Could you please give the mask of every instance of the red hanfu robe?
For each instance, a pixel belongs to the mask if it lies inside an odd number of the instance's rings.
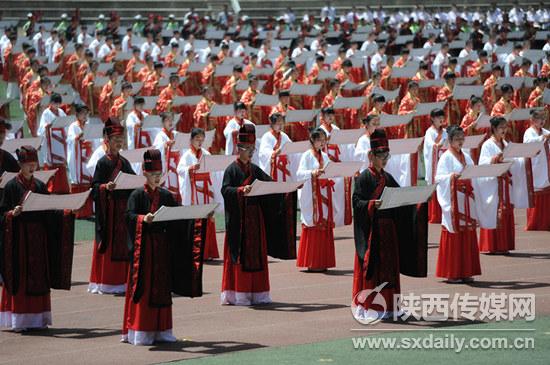
[[[119,224],[118,219],[125,213],[129,191],[109,191],[105,188],[107,183],[114,180],[119,172],[134,174],[130,163],[120,155],[107,154],[98,160],[92,183],[96,214],[95,226],[96,230],[89,287],[88,291],[94,293],[122,293],[126,291],[126,285],[129,254],[127,244],[127,230],[125,224]]]
[[[414,138],[419,137],[426,132],[422,133],[422,124],[423,122],[421,117],[414,117],[410,123],[402,127],[399,134],[399,138]],[[409,114],[415,111],[417,106],[420,101],[418,98],[409,93],[407,93],[403,99],[402,99],[398,110],[398,114],[401,115]]]
[[[526,121],[510,121],[509,126],[506,137],[507,137],[507,140],[518,143],[522,141],[521,137],[524,133],[527,128],[528,124]],[[501,98],[493,107],[491,111],[491,116],[504,116],[512,112],[513,110],[518,108],[516,104],[511,100],[508,102]]]
[[[113,87],[113,83],[110,81],[103,86],[99,98],[98,106],[99,116],[104,123],[109,117],[110,110],[112,106],[113,93],[114,91]]]
[[[174,110],[172,110],[172,102],[175,96],[184,96],[184,93],[178,88],[173,88],[169,85],[163,89],[160,94],[157,102],[156,109],[158,113],[165,112],[177,112]]]
[[[70,212],[50,211],[24,212],[17,217],[13,216],[12,209],[21,204],[29,191],[41,194],[48,194],[46,187],[43,183],[35,179],[27,180],[20,174],[6,184],[0,208],[2,228],[0,239],[1,272],[4,282],[0,307],[0,327],[7,327],[12,329],[43,328],[52,324],[51,316],[50,289],[70,290],[74,241],[74,216]]]
[[[294,259],[296,255],[296,241],[295,230],[287,228],[284,223],[288,214],[295,214],[295,210],[286,206],[280,194],[257,197],[246,197],[243,193],[243,187],[252,183],[257,179],[264,181],[271,181],[270,177],[261,170],[258,166],[251,163],[244,163],[238,159],[225,170],[221,192],[224,198],[226,222],[226,232],[224,248],[224,264],[221,299],[222,304],[251,305],[267,303],[271,303],[267,255],[282,259]]]
[[[204,221],[187,220],[152,223],[148,224],[143,221],[146,214],[155,212],[162,206],[178,206],[172,194],[163,188],[152,190],[149,186],[134,190],[128,199],[126,217],[129,234],[128,244],[131,248],[132,260],[125,303],[123,323],[123,340],[136,345],[150,345],[156,342],[175,342],[176,338],[172,335],[172,292],[183,296],[196,297],[202,296],[202,252],[204,248],[204,231],[199,223]]]
[[[373,289],[386,282],[380,293],[384,297],[388,314],[398,309],[394,307],[394,295],[400,295],[400,274],[416,277],[427,277],[427,205],[409,206],[394,209],[376,210],[375,201],[380,198],[385,187],[400,187],[391,175],[385,171],[378,172],[372,167],[368,167],[355,181],[355,188],[353,196],[354,218],[354,232],[356,252],[353,283],[353,299],[356,306],[353,315],[357,318],[363,318],[368,310],[380,311],[376,304],[372,303],[372,297],[364,298],[360,293],[364,290]]]
[[[455,124],[459,124],[461,120],[461,115],[458,103],[454,100],[452,96],[454,92],[446,85],[440,89],[437,94],[436,102],[441,102],[445,101],[446,103],[444,107],[445,113],[445,118],[447,126],[453,125]]]

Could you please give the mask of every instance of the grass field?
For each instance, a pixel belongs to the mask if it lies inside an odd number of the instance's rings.
[[[536,364],[547,365],[550,360],[550,317],[543,317],[531,322],[520,321],[479,324],[446,328],[442,331],[430,329],[417,331],[404,331],[370,335],[371,338],[394,338],[398,341],[404,338],[418,338],[424,341],[431,336],[440,338],[449,337],[465,337],[466,343],[473,338],[507,338],[510,345],[516,337],[534,338],[534,349],[468,349],[456,354],[454,349],[375,349],[369,348],[355,349],[351,338],[301,345],[243,351],[227,354],[169,363],[171,364],[194,365],[243,364],[313,365],[326,363],[333,364],[359,365],[370,364],[396,364],[419,365],[443,363],[447,365],[482,364]],[[359,331],[358,335],[366,333]]]

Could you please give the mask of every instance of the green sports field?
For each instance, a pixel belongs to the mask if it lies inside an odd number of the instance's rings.
[[[423,349],[413,348],[404,350],[382,349],[355,349],[351,338],[310,344],[244,351],[170,363],[190,365],[247,364],[311,365],[318,364],[344,364],[349,365],[358,364],[396,364],[419,365],[443,363],[447,365],[482,364],[542,364],[546,365],[550,363],[550,317],[543,317],[532,322],[520,321],[470,325],[415,331],[404,331],[370,335],[371,338],[390,339],[417,338],[427,342],[430,337],[450,338],[451,336],[465,338],[467,344],[471,338],[507,338],[510,345],[516,337],[534,338],[534,349],[468,349],[457,353],[452,349]],[[367,334],[359,331],[358,336]]]

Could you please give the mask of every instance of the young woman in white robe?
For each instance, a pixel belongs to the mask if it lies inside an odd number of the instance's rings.
[[[67,160],[72,193],[77,193],[86,191],[91,187],[92,175],[90,175],[86,166],[92,153],[93,144],[92,141],[84,140],[83,135],[89,112],[88,107],[84,105],[76,105],[76,116],[77,120],[68,127],[67,136]],[[93,200],[89,198],[84,207],[79,210],[76,216],[78,218],[83,218],[92,216],[93,212]]]
[[[175,142],[175,137],[178,132],[173,130],[174,115],[168,111],[160,114],[163,127],[156,136],[153,143],[153,147],[161,152],[163,171],[165,175],[164,187],[172,193],[177,201],[181,203],[181,198],[179,190],[179,180],[177,171],[177,167],[180,158],[179,151],[173,151],[172,148]]]
[[[369,151],[371,150],[370,141],[370,136],[376,129],[380,127],[380,116],[372,114],[362,119],[362,121],[365,131],[364,135],[359,138],[355,147],[354,154],[354,160],[357,161],[363,162],[360,172],[362,172],[370,165],[369,158]]]
[[[336,227],[352,224],[352,206],[351,202],[352,184],[352,177],[341,177],[332,179],[335,183],[333,197],[333,204],[338,207],[335,208],[334,221]],[[348,150],[348,146],[339,145],[330,143],[330,138],[332,131],[341,129],[334,124],[335,118],[335,113],[332,107],[322,108],[319,128],[324,131],[328,139],[324,151],[332,162],[338,162],[345,161],[349,155]]]
[[[125,124],[127,136],[127,149],[137,149],[143,146],[146,147],[146,139],[142,137],[141,129],[144,118],[149,115],[143,109],[145,101],[142,97],[138,97],[134,99],[134,106],[132,111],[128,115],[126,119]]]
[[[203,155],[211,155],[208,151],[202,147],[206,135],[204,130],[199,128],[194,128],[191,132],[191,139],[190,148],[183,153],[178,163],[177,172],[179,176],[180,188],[180,194],[182,198],[182,205],[195,205],[210,204],[223,201],[221,194],[221,185],[223,174],[215,178],[209,173],[198,173],[199,163]],[[207,260],[219,258],[219,253],[217,245],[215,220],[214,216],[208,219],[206,234],[206,242],[203,257]]]
[[[473,165],[472,159],[461,150],[464,140],[464,133],[461,127],[452,124],[447,130],[449,141],[449,148],[441,157],[438,163],[435,179],[437,185],[437,198],[442,210],[442,228],[436,268],[436,277],[448,278],[448,282],[471,282],[473,276],[481,274],[479,251],[477,242],[475,202],[473,198],[473,188],[470,180],[460,180],[460,174],[467,165]]]
[[[229,120],[227,122],[223,132],[225,139],[225,155],[238,155],[238,150],[236,144],[238,132],[242,125],[247,124],[255,125],[253,122],[244,118],[247,114],[247,105],[241,102],[234,103],[235,116]],[[254,154],[252,158],[252,163],[259,165],[259,146],[260,140],[258,137],[256,140],[256,148]]]
[[[515,248],[515,228],[511,189],[513,185],[521,183],[513,177],[521,177],[519,168],[510,169],[511,175],[507,173],[500,177],[479,178],[475,185],[476,205],[480,226],[480,233],[479,246],[481,252],[494,253],[507,253]],[[505,140],[507,128],[507,120],[502,117],[492,117],[491,122],[491,137],[482,144],[479,160],[479,165],[495,164],[504,162],[503,152],[508,143]],[[519,162],[514,162],[515,166]]]
[[[424,139],[423,152],[425,171],[425,180],[428,186],[434,184],[434,180],[436,173],[438,161],[447,148],[447,134],[444,128],[443,123],[445,119],[445,112],[441,109],[438,108],[431,111],[430,116],[432,125],[427,130]],[[437,194],[434,193],[428,204],[428,215],[429,223],[441,223],[441,209],[437,199]]]
[[[550,131],[543,128],[545,121],[545,115],[543,111],[538,110],[534,110],[531,115],[531,125],[524,134],[523,139],[523,143],[543,142],[544,146],[540,153],[530,160],[532,168],[527,172],[531,172],[534,190],[533,202],[533,207],[527,209],[527,219],[526,230],[531,230],[550,231],[550,135]]]
[[[274,181],[279,181],[284,182],[293,180],[292,174],[290,166],[289,156],[280,154],[283,146],[291,141],[287,134],[283,132],[284,124],[284,116],[279,113],[275,113],[269,116],[271,129],[261,137],[259,151],[259,166],[265,173],[270,175]]]
[[[310,135],[311,148],[302,155],[297,173],[297,179],[304,182],[303,187],[297,191],[300,207],[302,228],[297,257],[297,267],[306,267],[311,271],[322,271],[335,266],[334,229],[334,217],[337,212],[337,205],[333,204],[333,195],[335,183],[334,179],[326,179],[322,177],[324,169],[330,160],[327,154],[323,152],[327,138],[325,132],[317,127]]]

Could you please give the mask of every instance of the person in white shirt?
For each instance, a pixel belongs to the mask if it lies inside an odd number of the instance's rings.
[[[516,44],[513,49],[512,53],[509,54],[505,59],[505,77],[512,77],[514,73],[513,71],[515,67],[514,63],[519,56],[520,58],[520,53],[522,52],[523,48],[521,44]]]
[[[488,57],[492,58],[492,56],[496,51],[497,47],[496,42],[496,38],[497,38],[495,33],[491,33],[488,40],[484,45],[483,50],[487,52],[488,56]]]
[[[174,30],[173,32],[173,36],[170,40],[168,44],[178,43],[179,47],[180,51],[181,50],[182,54],[186,54],[187,50],[192,49],[193,49],[193,43],[194,37],[192,34],[188,37],[191,41],[190,43],[186,43],[184,39],[182,37],[181,39],[181,34],[179,30]]]
[[[81,27],[81,31],[77,37],[77,42],[75,43],[84,45],[85,48],[87,48],[91,42],[92,42],[93,38],[87,31],[87,27],[86,25],[82,25]]]
[[[347,57],[345,58],[351,58],[357,51],[359,47],[359,42],[352,42],[350,47],[347,51],[345,56]]]
[[[133,48],[132,41],[132,28],[130,27],[126,29],[126,35],[123,37],[121,46],[122,50],[122,52],[128,52],[132,51],[132,46]]]
[[[239,43],[232,53],[232,57],[244,57],[245,55],[245,50],[248,45],[248,41],[247,38],[243,37],[239,37]]]
[[[292,25],[296,21],[296,17],[291,7],[287,7],[287,8],[283,16],[284,19],[286,24],[288,24]]]
[[[206,48],[199,50],[198,49],[199,55],[199,62],[202,63],[207,63],[210,56],[215,46],[215,42],[214,40],[210,40],[208,41],[208,45]]]
[[[432,64],[432,72],[434,73],[434,77],[435,79],[439,79],[440,78],[442,73],[449,61],[450,54],[449,56],[448,52],[449,48],[449,44],[448,43],[444,43],[441,47],[440,51],[436,56]]]
[[[90,43],[88,47],[89,50],[93,53],[93,57],[96,58],[97,58],[98,53],[101,46],[103,37],[100,32],[96,31],[95,33],[95,37]]]
[[[324,22],[326,17],[327,18],[332,22],[336,19],[336,9],[332,6],[330,1],[326,1],[326,6],[321,9],[320,17],[322,22]]]
[[[295,47],[293,50],[291,56],[292,59],[294,59],[300,55],[305,51],[307,51],[307,49],[305,49],[305,42],[303,38],[299,38],[297,41],[296,49]]]
[[[41,57],[45,56],[45,47],[44,32],[44,28],[41,24],[41,26],[39,26],[39,30],[33,37],[32,42],[33,40],[33,45],[37,52],[37,56]]]
[[[83,105],[77,105],[75,109],[76,116],[76,120],[69,125],[67,133],[67,161],[69,172],[70,183],[74,185],[87,184],[91,182],[92,177],[89,173],[86,166],[92,153],[91,141],[84,142],[83,137],[85,126],[87,122],[89,110],[87,106]],[[89,146],[85,146],[88,142]]]
[[[545,52],[550,52],[550,34],[547,34],[547,37],[546,42],[542,49]]]
[[[355,22],[356,17],[358,16],[357,10],[355,6],[352,6],[352,8],[346,15],[346,21],[350,24],[354,24]]]
[[[165,112],[160,114],[161,119],[163,127],[159,133],[156,136],[153,142],[153,147],[161,152],[161,156],[163,169],[163,173],[167,174],[167,170],[168,163],[166,160],[167,152],[171,149],[175,142],[175,136],[177,132],[173,130],[174,114],[169,112]]]
[[[234,105],[235,116],[230,120],[227,123],[223,132],[226,139],[225,150],[225,155],[238,155],[237,142],[237,138],[239,130],[244,124],[250,124],[254,125],[254,123],[249,120],[244,118],[247,112],[247,106],[242,102],[236,102]],[[252,160],[257,161],[254,157],[257,157],[259,151],[255,151],[255,152]],[[261,141],[257,140],[257,144]]]
[[[435,45],[436,41],[437,35],[433,33],[431,33],[428,38],[426,42],[424,43],[423,48],[426,49],[432,48]]]
[[[51,54],[49,59],[49,63],[54,63],[55,61],[54,62],[55,55],[56,55],[59,48],[63,47],[62,42],[65,43],[66,43],[66,41],[64,37],[60,38],[56,39],[58,40],[53,44],[51,51]]]
[[[385,56],[386,47],[385,45],[381,45],[378,49],[377,53],[375,53],[371,59],[370,65],[371,71],[372,73],[377,72],[381,72],[386,63],[386,54]]]
[[[146,42],[143,43],[140,48],[141,53],[140,54],[140,59],[145,62],[145,58],[147,55],[151,55],[151,53],[153,46],[153,34],[149,32],[146,37]]]
[[[228,5],[226,4],[224,4],[223,9],[223,11],[219,12],[217,17],[217,21],[221,26],[226,27],[228,26],[229,18],[232,13],[230,11],[229,13]]]
[[[45,47],[45,55],[48,59],[48,62],[53,59],[53,48],[54,44],[56,44],[58,39],[58,35],[57,30],[53,29],[50,33],[50,37],[46,40]]]
[[[100,48],[97,54],[97,59],[101,61],[104,61],[105,57],[109,55],[114,49],[113,42],[113,37],[110,35],[108,35],[105,40],[105,42]]]
[[[465,48],[461,50],[461,51],[459,54],[459,58],[464,58],[468,57],[472,54],[473,50],[473,44],[472,40],[467,40],[465,43]],[[462,65],[458,64],[456,70],[459,74],[461,71],[461,66]]]
[[[267,57],[271,49],[271,40],[267,39],[265,39],[262,43],[262,45],[259,51],[258,52],[258,63],[261,64],[265,60],[267,60]]]
[[[310,45],[310,50],[316,52],[318,51],[320,45],[323,40],[323,35],[320,33],[318,33],[315,38]]]
[[[140,133],[143,121],[146,116],[148,116],[148,113],[144,112],[143,109],[145,101],[143,97],[138,97],[134,99],[134,106],[132,111],[128,115],[126,121],[127,141],[128,141],[127,145],[128,149],[135,149],[140,148],[141,144],[140,137]]]
[[[161,60],[160,58],[162,53],[163,43],[163,39],[159,36],[158,38],[157,36],[155,43],[153,43],[150,54],[154,61],[155,62],[160,62]]]
[[[58,137],[61,132],[61,137],[65,137],[65,131],[63,130],[52,131],[51,126],[55,119],[61,117],[65,117],[66,113],[61,108],[62,99],[60,94],[54,93],[50,96],[50,105],[41,113],[37,135],[42,138],[40,152],[40,159],[41,163],[51,166],[57,163],[65,162],[66,156],[66,144],[51,136],[55,133]]]
[[[518,7],[518,3],[516,1],[516,3],[509,12],[508,16],[510,21],[510,22],[514,23],[518,27],[523,23],[525,14],[523,9],[522,9]]]
[[[289,156],[285,155],[281,155],[281,151],[284,145],[292,141],[284,131],[283,133],[284,123],[284,116],[279,113],[274,113],[269,116],[270,126],[270,130],[264,134],[261,138],[259,150],[259,165],[262,170],[276,181],[292,181],[292,168],[290,168],[290,163]]]
[[[368,50],[373,52],[377,52],[378,50],[378,45],[376,42],[376,33],[372,32],[368,34],[368,38],[367,39],[362,45],[360,49],[362,51],[366,51]]]

